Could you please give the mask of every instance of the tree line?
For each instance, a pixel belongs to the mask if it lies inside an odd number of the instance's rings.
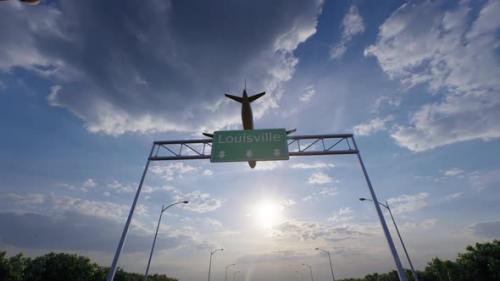
[[[465,253],[459,253],[455,261],[447,260],[442,260],[436,257],[429,262],[423,271],[417,271],[419,281],[500,281],[500,240],[494,240],[491,242],[481,243],[477,243],[473,246],[466,247]],[[392,272],[381,274],[376,273],[367,275],[363,278],[359,279],[344,279],[338,281],[399,281],[396,270]],[[415,281],[410,271],[406,269],[406,274],[409,281]]]
[[[0,281],[104,281],[109,268],[100,266],[86,257],[73,254],[57,253],[50,253],[34,258],[25,257],[22,253],[8,258],[5,252],[0,252]],[[500,240],[493,240],[492,242],[480,243],[466,247],[465,253],[460,253],[454,261],[435,258],[421,271],[416,272],[420,281],[500,281]],[[367,275],[360,279],[344,279],[338,281],[399,281],[396,270],[388,273],[380,274],[376,273]],[[143,280],[143,274],[125,272],[119,268],[115,277],[115,281],[138,281]],[[178,281],[163,274],[150,275],[148,280],[155,281]],[[411,271],[407,270],[408,281],[414,281]]]
[[[32,258],[26,257],[21,253],[11,257],[7,257],[5,252],[0,252],[0,281],[105,281],[108,272],[110,268],[100,266],[86,257],[74,254],[58,253],[49,253],[38,257]],[[116,281],[141,281],[145,278],[143,274],[125,272],[124,270],[118,269],[114,279]],[[177,281],[177,279],[171,278],[163,274],[149,275],[148,280],[153,281]]]

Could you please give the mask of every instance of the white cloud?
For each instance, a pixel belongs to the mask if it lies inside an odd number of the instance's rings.
[[[419,193],[411,195],[404,194],[395,198],[391,198],[387,201],[390,205],[391,209],[395,214],[399,214],[409,212],[416,211],[426,207],[427,205],[427,200],[430,194],[426,193]]]
[[[326,241],[339,241],[359,238],[360,237],[372,234],[372,230],[359,225],[351,224],[345,224],[332,226],[332,225],[311,221],[301,221],[291,220],[281,223],[273,228],[273,236],[282,239],[291,239],[295,241],[298,239],[301,241],[321,240]]]
[[[167,181],[172,181],[175,177],[182,178],[184,174],[194,173],[194,172],[198,170],[198,168],[182,162],[174,162],[176,163],[171,163],[166,165],[162,164],[155,165],[151,167],[150,166],[150,171],[155,174],[158,175]]]
[[[467,176],[472,187],[479,191],[489,188],[496,187],[496,188],[500,187],[500,170],[496,169],[498,170],[494,170],[482,172],[477,172],[479,171],[468,173]]]
[[[50,105],[65,108],[83,121],[86,129],[90,132],[117,135],[129,132],[148,133],[171,131],[178,132],[199,132],[203,129],[212,130],[234,125],[240,122],[234,103],[221,102],[223,92],[235,91],[235,81],[249,80],[249,88],[267,91],[266,102],[254,104],[254,118],[259,119],[271,108],[278,107],[283,93],[282,84],[293,76],[298,59],[294,54],[296,48],[316,33],[317,16],[321,13],[322,0],[289,2],[283,0],[282,4],[277,3],[257,2],[251,4],[229,3],[212,3],[198,2],[193,9],[193,3],[183,2],[172,5],[167,2],[150,2],[140,5],[131,0],[114,7],[102,2],[65,2],[60,5],[44,5],[31,10],[8,5],[0,11],[0,24],[13,28],[0,30],[0,69],[7,71],[17,67],[34,71],[54,85],[47,98]],[[121,15],[112,19],[106,16],[110,12]],[[148,14],[148,21],[144,21],[143,14]],[[247,18],[260,18],[256,21],[248,21]],[[90,10],[102,12],[86,14]],[[212,30],[219,30],[215,36]]]
[[[360,123],[362,124],[357,125],[353,128],[354,132],[358,135],[365,136],[370,135],[376,132],[386,130],[387,128],[386,126],[388,122],[392,121],[394,119],[392,115],[390,115],[383,118],[381,118],[377,117],[365,123]]]
[[[283,166],[283,162],[277,161],[259,161],[257,165],[255,169],[255,170],[260,171],[268,171],[273,170],[279,168]]]
[[[121,222],[130,207],[126,205],[118,204],[105,201],[96,201],[67,196],[46,195],[33,193],[21,194],[11,193],[7,195],[17,204],[23,207],[23,211],[29,211],[47,215],[48,214],[59,215],[65,211],[76,212],[80,214],[102,218],[110,219]],[[145,212],[144,206],[141,211],[138,207],[138,213]]]
[[[282,199],[279,204],[284,207],[288,207],[292,206],[296,204],[295,200],[291,199]]]
[[[438,220],[434,218],[428,218],[430,219],[426,219],[420,222],[407,222],[403,224],[403,228],[408,229],[427,229],[431,228],[435,226]]]
[[[337,223],[342,222],[347,222],[352,220],[353,218],[352,213],[353,215],[353,210],[349,207],[345,207],[347,208],[341,208],[330,217],[329,220]]]
[[[311,175],[308,179],[308,182],[309,184],[320,185],[331,183],[333,180],[334,179],[327,174],[320,171],[321,172],[316,172]]]
[[[461,192],[456,192],[458,193],[453,193],[446,196],[445,195],[445,200],[450,200],[457,199],[461,197],[462,197],[463,193]]]
[[[89,178],[82,184],[82,188],[85,190],[88,190],[89,189],[97,186],[96,182],[91,178]]]
[[[338,193],[338,189],[335,187],[323,187],[318,191],[316,191],[302,198],[302,201],[306,202],[307,201],[315,200],[320,199],[324,199],[324,198],[336,196]]]
[[[335,165],[331,163],[319,162],[318,160],[317,162],[305,163],[306,162],[292,164],[291,167],[291,168],[298,169],[319,169],[324,168],[326,169],[335,167]]]
[[[299,100],[303,102],[307,102],[309,101],[315,96],[316,92],[314,85],[311,85],[307,87],[299,97]]]
[[[391,135],[398,144],[411,150],[418,152],[453,143],[477,139],[486,140],[500,138],[500,101],[500,62],[497,50],[499,44],[498,31],[500,27],[500,20],[497,16],[500,12],[500,3],[496,1],[489,1],[482,5],[477,16],[473,15],[470,1],[462,1],[444,13],[442,2],[422,1],[403,5],[387,19],[380,28],[377,42],[365,50],[365,55],[376,57],[383,70],[393,79],[399,79],[407,88],[425,83],[431,93],[442,96],[438,101],[426,104],[411,115],[409,125],[399,125]]]
[[[360,15],[357,7],[353,5],[350,7],[348,12],[343,19],[342,24],[342,36],[340,42],[331,48],[330,53],[331,57],[335,59],[343,56],[347,49],[347,45],[352,39],[356,35],[364,32],[365,29],[362,17]]]
[[[177,190],[174,196],[175,200],[188,200],[190,204],[182,204],[180,207],[187,210],[199,213],[204,213],[213,211],[219,208],[222,204],[223,200],[212,197],[209,193],[205,193],[200,191],[196,191],[188,193],[183,194]]]
[[[135,191],[135,187],[129,184],[122,183],[116,180],[113,180],[113,181],[107,184],[106,186],[114,192],[119,194],[126,193],[131,193]]]
[[[445,171],[444,170],[444,175],[449,177],[453,177],[458,176],[464,174],[464,171],[460,169],[456,168],[453,168],[449,169]]]
[[[205,169],[203,172],[203,175],[207,176],[211,176],[213,175],[213,171],[209,169]]]

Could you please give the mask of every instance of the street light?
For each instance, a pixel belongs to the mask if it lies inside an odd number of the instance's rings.
[[[312,269],[313,268],[309,265],[304,263],[301,265],[305,266],[309,268],[311,281],[314,281]]]
[[[321,249],[317,247],[317,248],[314,249],[317,250],[327,253],[329,260],[331,272],[332,278],[333,281],[335,281],[334,273],[333,268],[331,256],[330,252],[326,250]]]
[[[390,215],[395,228],[404,251],[409,264],[415,281],[419,281],[418,276],[414,268],[411,260],[404,243],[398,228],[391,210],[387,201],[386,200],[386,204],[377,201],[377,203],[387,209]],[[359,198],[360,201],[369,201],[373,202],[373,200],[365,198]]]
[[[227,281],[227,277],[228,269],[229,267],[237,265],[234,263],[232,264],[230,264],[225,267],[225,281]]]
[[[216,249],[210,252],[209,268],[208,275],[208,281],[210,281],[211,273],[212,256],[218,251],[222,251],[225,249],[221,248],[218,248],[220,249]]]
[[[163,212],[164,212],[169,208],[175,205],[180,204],[187,204],[190,202],[188,201],[180,201],[171,204],[165,207],[163,204],[162,207],[159,218],[152,246],[152,249],[151,247],[149,258],[146,270],[144,280],[147,281],[150,265],[152,258],[154,249],[161,220]]]

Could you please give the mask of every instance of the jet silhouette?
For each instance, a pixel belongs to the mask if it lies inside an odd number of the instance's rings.
[[[252,96],[249,96],[244,88],[242,97],[235,96],[227,94],[224,95],[229,98],[242,104],[242,108],[241,112],[243,128],[245,130],[252,130],[254,129],[252,108],[250,104],[254,101],[265,95],[265,91],[260,93]],[[253,169],[256,165],[256,161],[248,161],[249,166]],[[213,138],[213,134],[203,133],[205,136]],[[287,134],[294,133],[296,129],[286,131]]]

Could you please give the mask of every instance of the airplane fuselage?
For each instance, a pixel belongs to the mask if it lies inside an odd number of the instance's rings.
[[[248,97],[246,91],[245,91],[242,98],[242,109],[241,113],[242,119],[243,129],[246,130],[252,130],[254,129],[253,122],[253,116],[252,111]]]

